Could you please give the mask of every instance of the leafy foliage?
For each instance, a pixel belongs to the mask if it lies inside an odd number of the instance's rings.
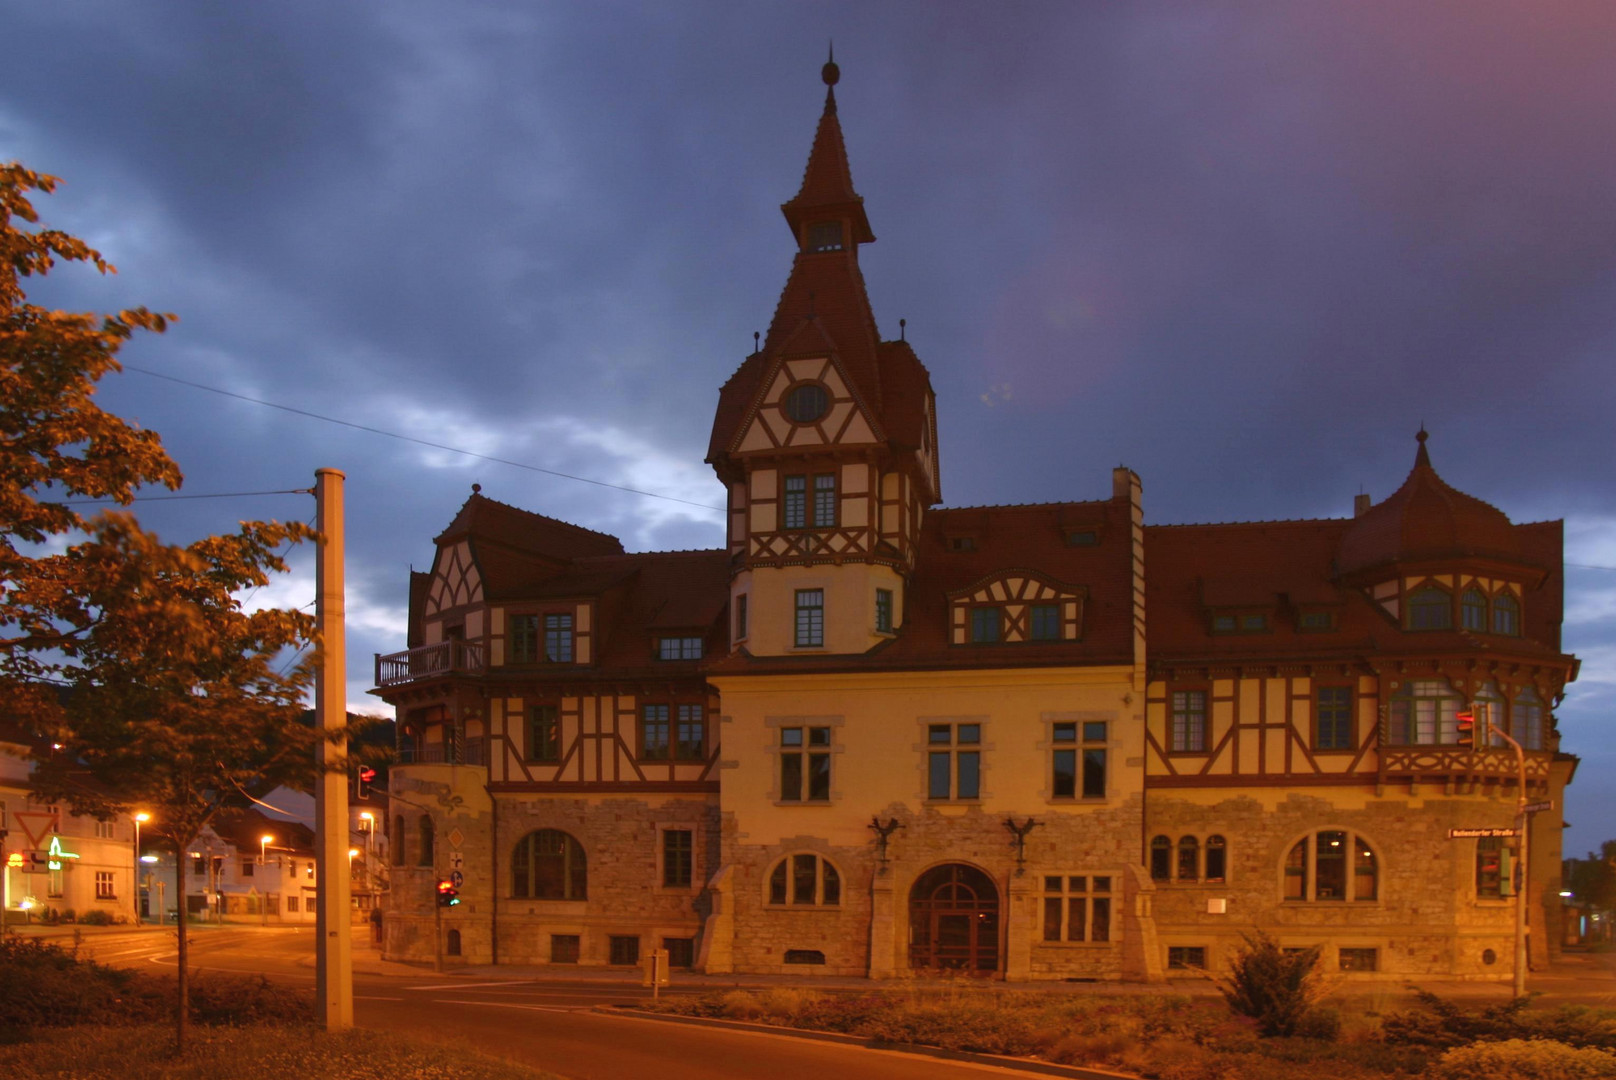
[[[1576,1048],[1563,1043],[1539,1039],[1529,1040],[1511,1039],[1497,1042],[1483,1042],[1448,1050],[1429,1074],[1435,1080],[1471,1080],[1480,1076],[1494,1080],[1597,1080],[1601,1078],[1616,1078],[1616,1054],[1593,1048]]]
[[[1261,932],[1245,936],[1245,947],[1236,954],[1228,981],[1218,987],[1232,1010],[1257,1021],[1260,1032],[1269,1037],[1297,1035],[1307,1021],[1309,1013],[1321,992],[1316,972],[1319,956],[1318,947],[1289,951],[1284,950],[1271,938]]]

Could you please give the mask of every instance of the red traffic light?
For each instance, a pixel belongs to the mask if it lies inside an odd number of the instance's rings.
[[[375,768],[366,766],[360,768],[358,775],[360,780],[365,783],[373,782],[377,774]]]
[[[437,900],[438,906],[443,907],[455,906],[459,904],[458,889],[451,879],[439,879],[437,883]]]

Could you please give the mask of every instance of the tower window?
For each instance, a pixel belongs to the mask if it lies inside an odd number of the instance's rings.
[[[1450,593],[1438,588],[1426,587],[1413,592],[1408,599],[1408,615],[1407,628],[1411,630],[1446,630],[1452,627],[1452,603]]]
[[[1492,631],[1498,634],[1512,636],[1519,635],[1519,606],[1512,596],[1503,593],[1494,599],[1492,609]]]
[[[785,411],[788,418],[797,423],[811,423],[821,418],[828,409],[828,396],[824,387],[816,383],[804,383],[793,388],[785,399]]]
[[[794,644],[798,647],[819,647],[823,645],[823,629],[824,603],[823,590],[797,590],[795,594],[795,627]]]
[[[842,223],[837,221],[815,223],[810,226],[808,248],[809,252],[837,251],[843,249],[843,234]]]
[[[878,588],[875,592],[875,628],[878,633],[891,633],[893,629],[893,619],[892,615],[893,601],[893,595],[892,590]]]

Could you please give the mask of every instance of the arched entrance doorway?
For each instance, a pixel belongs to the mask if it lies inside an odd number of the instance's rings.
[[[963,971],[974,974],[993,974],[999,969],[999,895],[993,880],[982,871],[964,864],[946,864],[927,871],[915,882],[910,895],[910,963],[913,968]]]

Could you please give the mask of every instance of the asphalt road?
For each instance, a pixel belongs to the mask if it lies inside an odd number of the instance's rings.
[[[649,991],[627,981],[445,975],[376,975],[357,973],[354,982],[356,1024],[362,1027],[400,1032],[467,1047],[577,1080],[777,1080],[831,1076],[843,1080],[979,1080],[986,1075],[1028,1077],[1026,1072],[920,1055],[777,1035],[700,1027],[598,1012],[596,1006],[646,1001]],[[192,970],[264,974],[275,980],[312,984],[313,932],[302,928],[209,929],[190,934]],[[176,960],[173,936],[149,931],[101,934],[85,942],[84,952],[103,963],[173,969]],[[705,993],[703,988],[670,992]]]

